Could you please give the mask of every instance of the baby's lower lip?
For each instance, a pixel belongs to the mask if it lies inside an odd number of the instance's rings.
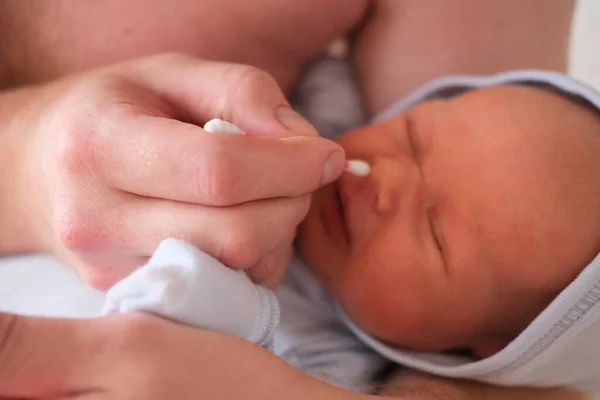
[[[348,234],[345,227],[341,203],[337,189],[337,187],[333,187],[329,198],[325,201],[323,214],[326,230],[332,238],[342,244],[348,243]]]

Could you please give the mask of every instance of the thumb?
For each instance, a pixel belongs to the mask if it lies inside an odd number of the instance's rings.
[[[306,136],[318,136],[317,131],[309,122],[291,108],[276,80],[266,72],[251,66],[210,61],[179,55],[163,55],[148,58],[138,63],[131,71],[136,79],[141,79],[144,86],[150,87],[186,115],[190,116],[193,123],[202,126],[210,119],[219,118],[232,123],[244,131],[254,135],[271,137]]]
[[[90,351],[95,346],[89,346],[91,328],[86,325],[87,320],[39,318],[0,313],[0,398],[47,398],[60,397],[85,390],[82,380],[86,361],[90,362],[92,355]]]

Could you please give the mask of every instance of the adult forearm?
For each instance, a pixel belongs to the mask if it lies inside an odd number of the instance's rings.
[[[3,361],[0,365],[0,398],[61,398],[74,393],[85,393],[87,397],[99,400],[119,398],[135,398],[155,400],[173,397],[180,400],[204,398],[217,399],[360,400],[394,399],[415,400],[543,400],[569,400],[582,398],[563,391],[531,390],[496,388],[465,382],[448,380],[416,374],[396,382],[392,381],[379,396],[346,391],[313,379],[261,348],[242,339],[181,325],[149,315],[137,314],[120,315],[91,319],[69,319],[24,317],[0,313],[0,355]]]
[[[33,128],[38,117],[33,110],[32,104],[36,94],[36,89],[25,89],[13,91],[0,91],[0,255],[42,250],[34,229],[36,213],[31,205],[31,196],[36,196],[35,189],[26,177],[31,176],[28,170],[28,162],[35,154],[31,154],[33,137]]]
[[[564,71],[567,66],[569,38],[575,0],[454,0],[375,0],[371,17],[356,37],[354,54],[358,75],[371,112],[378,112],[394,101],[430,79],[447,74],[466,74],[493,73],[502,70],[532,68]]]

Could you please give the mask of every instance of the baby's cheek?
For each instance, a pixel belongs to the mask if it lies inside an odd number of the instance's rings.
[[[397,315],[403,311],[399,307],[402,303],[398,299],[402,286],[401,282],[394,282],[395,278],[381,264],[373,263],[374,259],[369,260],[362,258],[353,258],[345,267],[342,279],[335,283],[335,295],[349,317],[362,329],[377,336],[384,337],[389,336],[389,332],[395,330]]]

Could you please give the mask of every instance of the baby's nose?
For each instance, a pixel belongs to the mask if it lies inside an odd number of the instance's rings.
[[[384,214],[393,213],[400,205],[404,198],[413,197],[416,193],[418,178],[418,170],[412,165],[397,158],[387,157],[381,157],[373,161],[371,167],[371,171],[368,178],[371,184],[367,185],[374,193],[374,207],[376,212]]]

